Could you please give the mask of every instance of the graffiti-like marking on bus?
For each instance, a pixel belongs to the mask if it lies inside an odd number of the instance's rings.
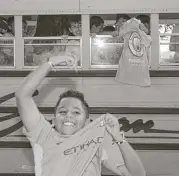
[[[15,124],[5,129],[1,130],[0,131],[0,137],[4,137],[16,131],[22,127],[23,126],[22,121],[20,121]],[[19,115],[18,111],[17,113],[14,113],[0,117],[0,122],[1,122],[12,119],[13,118],[15,118],[19,116]],[[9,94],[8,94],[0,98],[0,104],[1,104],[15,97],[15,93],[11,93]],[[37,96],[39,94],[38,90],[36,90],[33,95],[33,96]]]
[[[138,133],[142,131],[145,133],[164,133],[175,134],[179,134],[179,131],[172,130],[156,129],[153,128],[155,125],[153,120],[149,120],[144,123],[145,122],[141,119],[138,119],[131,123],[130,122],[127,118],[128,117],[123,117],[117,120],[120,123],[121,127],[121,131],[127,132],[131,130],[134,132],[132,133]],[[0,138],[7,136],[8,136],[13,133],[20,129],[23,126],[22,121],[19,121],[15,124],[14,124],[11,126],[2,130],[0,130]],[[14,113],[0,117],[0,123],[4,123],[3,122],[20,116],[18,112],[16,112]],[[0,98],[0,104],[1,104],[15,97],[15,93],[10,93]],[[37,96],[39,93],[37,89],[32,96]],[[24,137],[24,135],[11,135],[14,137],[20,137],[18,136]]]

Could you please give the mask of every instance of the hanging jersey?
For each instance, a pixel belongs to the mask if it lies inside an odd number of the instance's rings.
[[[148,54],[151,42],[151,40],[150,36],[147,36],[145,32],[140,30],[139,27],[140,21],[134,18],[131,18],[133,19],[127,21],[121,28],[120,31],[119,36],[123,36],[124,40],[124,46],[121,58],[120,57],[119,65],[116,76],[115,80],[125,84],[129,84],[141,86],[149,86],[151,85],[149,73],[149,61]]]

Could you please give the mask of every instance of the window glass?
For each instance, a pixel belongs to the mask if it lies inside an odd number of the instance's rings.
[[[81,15],[41,15],[39,16],[26,16],[22,19],[27,22],[27,26],[24,31],[24,51],[25,55],[24,60],[24,66],[36,66],[47,60],[50,57],[59,55],[65,52],[77,58],[78,62],[77,63],[80,67],[82,63],[81,58],[81,42],[82,44],[81,37],[82,30],[81,21]]]

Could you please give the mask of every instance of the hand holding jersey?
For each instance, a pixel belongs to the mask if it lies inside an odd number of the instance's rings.
[[[105,120],[106,125],[106,129],[108,132],[112,137],[115,142],[119,142],[120,143],[124,142],[124,138],[123,133],[120,132],[120,126],[118,122],[117,118],[116,118],[110,114],[106,114],[104,118]]]

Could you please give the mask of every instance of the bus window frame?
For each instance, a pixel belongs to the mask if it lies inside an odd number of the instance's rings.
[[[117,66],[113,66],[101,67],[96,66],[94,67],[90,65],[91,63],[90,52],[91,54],[90,45],[90,33],[89,24],[90,14],[81,14],[82,24],[82,35],[80,45],[82,67],[77,69],[82,73],[93,72],[94,72],[94,74],[101,71],[104,71],[104,74],[109,77],[113,75],[117,69]],[[160,23],[159,14],[160,13],[150,13],[151,25],[151,36],[152,40],[151,59],[151,65],[150,70],[154,75],[154,73],[158,73],[160,71],[176,71],[174,72],[179,71],[179,67],[175,65],[160,65],[159,61],[160,57],[160,52],[159,47],[160,49],[159,36],[158,27]],[[0,71],[23,71],[27,72],[33,70],[37,67],[28,67],[24,66],[24,42],[22,34],[22,20],[23,16],[19,15],[15,15],[14,17],[15,21],[15,44],[14,49],[15,53],[14,56],[15,66],[13,67],[0,66]],[[57,71],[70,71],[67,69],[61,69]]]

